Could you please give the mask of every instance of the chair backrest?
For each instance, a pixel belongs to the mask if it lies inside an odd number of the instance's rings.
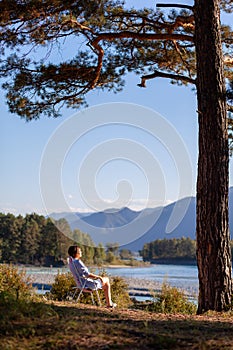
[[[69,255],[68,260],[67,258],[69,268],[75,280],[77,287],[81,288],[83,287],[82,284],[83,284],[80,277],[78,270],[75,265],[74,263],[74,259],[70,256]]]

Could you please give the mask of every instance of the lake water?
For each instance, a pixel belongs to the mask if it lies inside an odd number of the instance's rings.
[[[131,278],[145,280],[149,280],[155,282],[162,283],[165,281],[171,285],[186,290],[192,294],[197,293],[198,289],[198,274],[196,266],[188,265],[162,265],[158,264],[156,265],[152,265],[148,267],[122,267],[118,268],[114,267],[105,269],[107,273],[111,276],[119,276],[127,278]],[[61,273],[69,271],[65,267],[61,269],[53,268],[26,268],[27,274],[35,277],[37,274],[41,276],[44,284],[49,283],[50,276],[54,276],[60,271]]]
[[[172,286],[184,289],[193,293],[197,293],[198,289],[198,274],[196,266],[184,265],[159,265],[151,265],[150,267],[130,268],[110,268],[106,269],[109,274],[113,276],[120,276],[128,278],[134,278],[155,281],[160,283],[167,282]]]

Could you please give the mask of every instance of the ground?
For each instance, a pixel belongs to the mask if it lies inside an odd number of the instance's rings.
[[[68,350],[131,349],[139,350],[154,349],[159,350],[172,349],[199,350],[214,349],[233,349],[233,313],[211,313],[199,316],[169,315],[151,313],[143,310],[123,309],[115,309],[111,311],[103,307],[89,305],[59,302],[53,302],[41,316],[36,318],[30,317],[16,318],[1,332],[0,350],[29,350],[44,349]]]

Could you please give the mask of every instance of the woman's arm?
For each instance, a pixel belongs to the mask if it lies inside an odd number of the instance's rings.
[[[88,278],[96,279],[100,279],[103,283],[103,277],[101,276],[90,273],[89,272]]]

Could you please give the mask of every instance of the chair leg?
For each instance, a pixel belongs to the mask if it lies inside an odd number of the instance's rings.
[[[81,289],[78,295],[78,299],[77,297],[76,302],[78,302],[81,295],[83,291]]]
[[[99,306],[101,306],[101,303],[99,293],[97,289],[96,292]]]
[[[95,305],[93,294],[91,291],[90,295],[91,293],[92,304]]]
[[[97,303],[98,306],[101,306],[101,302],[98,290],[96,289]],[[78,296],[75,301],[78,302],[83,292],[83,289],[81,289],[78,294]],[[91,294],[92,304],[95,305],[95,302],[93,294],[94,290],[90,292],[89,293]],[[74,301],[76,293],[78,292],[79,288],[76,288],[74,293],[73,293],[72,298]]]
[[[72,298],[73,300],[75,296],[78,290],[79,289],[75,288],[75,292],[72,294]]]

